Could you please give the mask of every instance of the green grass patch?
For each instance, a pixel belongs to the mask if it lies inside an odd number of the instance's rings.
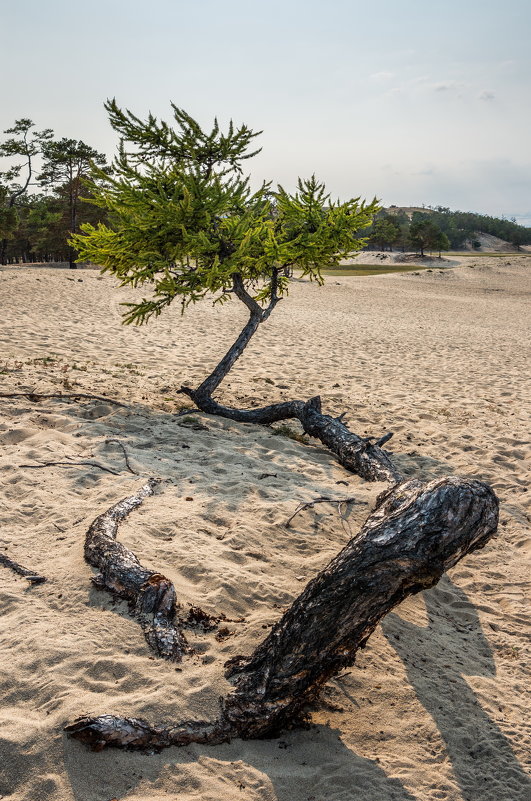
[[[412,264],[396,265],[378,265],[358,264],[351,267],[343,266],[327,270],[323,270],[323,275],[338,276],[364,276],[399,273],[430,269],[424,266]]]
[[[296,431],[289,426],[284,424],[275,427],[271,427],[273,435],[286,437],[298,442],[302,443],[307,444],[307,440],[305,439],[304,435]]]

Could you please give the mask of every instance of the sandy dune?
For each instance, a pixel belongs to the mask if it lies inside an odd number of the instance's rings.
[[[403,473],[427,478],[456,472],[491,482],[502,502],[499,536],[483,551],[462,561],[435,589],[407,601],[385,619],[350,672],[329,683],[308,730],[287,732],[281,739],[173,749],[154,755],[116,752],[92,753],[64,736],[61,728],[80,714],[116,713],[160,720],[214,717],[218,696],[229,689],[221,665],[234,654],[248,653],[312,576],[337,552],[350,536],[331,506],[300,513],[289,530],[283,524],[299,503],[326,494],[357,497],[348,522],[354,532],[382,487],[346,473],[323,448],[276,434],[270,429],[203,416],[176,417],[185,400],[174,391],[182,383],[196,384],[217,361],[245,321],[245,310],[232,303],[222,308],[199,305],[182,318],[177,307],[140,330],[120,325],[120,303],[132,296],[95,271],[8,269],[1,271],[0,378],[2,392],[91,392],[126,401],[124,408],[102,401],[0,399],[0,550],[49,578],[36,587],[0,566],[0,798],[15,801],[160,801],[171,798],[188,801],[524,801],[531,793],[524,766],[531,750],[525,644],[529,632],[526,603],[531,549],[529,495],[529,314],[531,257],[470,258],[464,265],[439,271],[360,278],[330,278],[323,289],[299,280],[251,344],[220,393],[226,402],[246,406],[321,393],[326,411],[347,411],[350,424],[358,434],[396,433],[388,447]],[[163,478],[160,490],[124,523],[119,537],[147,564],[173,579],[184,611],[191,604],[244,621],[230,624],[231,636],[220,640],[190,629],[186,634],[197,650],[178,667],[154,658],[126,607],[90,586],[91,569],[83,560],[83,537],[93,517],[139,487],[149,475]],[[99,462],[119,475],[89,466],[20,467],[67,460]],[[127,471],[119,444],[125,445],[138,476]]]

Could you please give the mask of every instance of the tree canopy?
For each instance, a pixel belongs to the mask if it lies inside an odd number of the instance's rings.
[[[143,121],[111,100],[106,105],[112,125],[121,138],[110,176],[93,165],[90,201],[108,213],[109,224],[85,224],[72,240],[82,259],[91,260],[118,277],[123,285],[152,285],[151,297],[129,305],[124,321],[140,323],[159,313],[177,297],[184,308],[210,294],[220,303],[236,295],[252,309],[252,303],[273,304],[288,290],[290,268],[297,267],[302,274],[321,282],[321,271],[363,246],[360,233],[369,225],[378,207],[375,199],[368,204],[356,197],[345,202],[333,201],[315,176],[299,181],[295,193],[267,182],[254,192],[247,177],[243,175],[243,162],[260,152],[253,144],[258,134],[245,125],[236,128],[231,121],[226,132],[222,132],[216,119],[210,131],[206,131],[183,109],[173,105],[173,126],[152,116]]]

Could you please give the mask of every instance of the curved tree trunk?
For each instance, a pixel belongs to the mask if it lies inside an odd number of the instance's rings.
[[[290,419],[298,419],[308,435],[318,439],[336,455],[341,465],[369,481],[386,481],[396,484],[402,477],[380,446],[390,435],[372,443],[370,438],[364,439],[350,431],[340,418],[335,418],[321,413],[321,399],[317,396],[307,401],[293,400],[250,410],[241,410],[221,405],[211,397],[239,357],[260,325],[268,319],[278,300],[274,292],[270,305],[265,310],[244,290],[241,276],[234,277],[234,291],[250,310],[249,320],[236,340],[216,367],[196,390],[182,385],[179,391],[188,396],[202,411],[237,421],[270,425],[274,422]]]
[[[212,723],[188,722],[169,728],[154,727],[145,721],[106,715],[94,718],[82,717],[66,728],[70,735],[99,751],[107,746],[135,748],[157,748],[194,742],[219,743],[232,737],[255,738],[273,734],[301,719],[306,704],[315,698],[326,681],[354,662],[358,648],[363,647],[381,618],[406,597],[436,584],[444,572],[458,562],[464,555],[484,546],[497,529],[498,503],[492,490],[482,482],[450,477],[423,483],[415,480],[398,485],[380,496],[378,504],[360,531],[334,559],[307,586],[250,657],[236,657],[228,663],[227,676],[234,680],[234,690],[220,702],[220,718]]]
[[[175,626],[176,594],[172,582],[161,574],[143,567],[134,553],[116,541],[118,524],[147,497],[153,494],[155,486],[159,483],[157,479],[150,479],[138,492],[116,504],[95,519],[87,532],[84,551],[86,560],[102,571],[91,579],[98,589],[105,589],[117,596],[129,601],[131,612],[139,621],[148,643],[161,657],[175,661],[181,661],[183,654],[189,649],[183,633]]]

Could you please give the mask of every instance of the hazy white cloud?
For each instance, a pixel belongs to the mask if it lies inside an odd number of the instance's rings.
[[[480,93],[479,98],[480,100],[487,101],[487,102],[492,101],[496,98],[494,93],[490,91],[485,90]]]
[[[393,72],[381,71],[380,72],[374,73],[369,76],[372,80],[379,82],[384,82],[392,79],[396,76]]]

